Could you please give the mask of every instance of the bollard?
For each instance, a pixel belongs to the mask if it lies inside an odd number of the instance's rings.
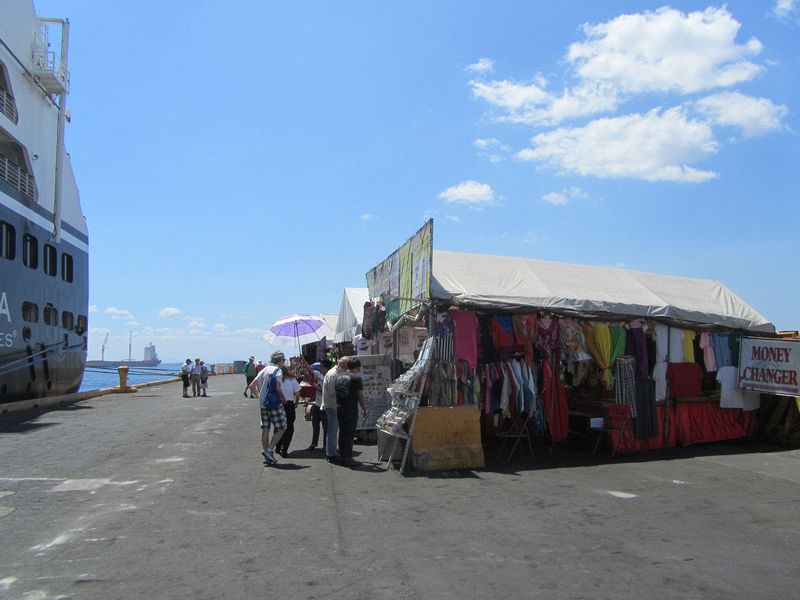
[[[118,366],[119,386],[122,390],[128,387],[127,382],[129,367],[124,365],[122,366]]]

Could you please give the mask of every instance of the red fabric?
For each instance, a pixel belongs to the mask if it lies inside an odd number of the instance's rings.
[[[305,383],[301,383],[300,386],[300,392],[299,390],[300,397],[308,399],[314,399],[316,396],[316,386]]]
[[[657,437],[646,439],[635,438],[633,422],[629,423],[623,436],[615,432],[610,433],[612,443],[617,453],[637,453],[664,448],[664,413],[665,407],[661,405],[656,407],[659,430]],[[606,419],[609,419],[608,427],[621,429],[622,421],[630,409],[627,405],[615,405],[610,406]],[[675,407],[671,407],[670,412],[670,420],[669,433],[666,447],[675,447],[677,443],[677,437],[675,425]]]
[[[699,443],[721,441],[741,438],[747,436],[751,430],[754,412],[737,409],[720,408],[715,402],[678,404],[677,423],[676,429],[679,445],[686,446]]]
[[[555,378],[549,361],[543,364],[543,382],[542,403],[552,437],[552,442],[556,443],[567,438],[569,414],[566,391],[557,373]]]
[[[628,427],[622,437],[617,433],[610,433],[612,443],[616,449],[616,453],[636,453],[665,448],[672,448],[678,445],[686,446],[701,443],[737,439],[748,436],[754,424],[755,412],[720,408],[714,401],[700,403],[681,403],[669,408],[669,433],[666,447],[664,443],[664,405],[657,405],[659,432],[657,437],[649,439],[639,439],[635,437],[632,423]],[[612,405],[607,415],[608,425],[613,428],[621,427],[623,417],[617,413],[617,407],[629,410],[626,405]]]
[[[703,376],[702,368],[696,363],[670,363],[667,368],[666,378],[669,382],[669,393],[670,397],[697,397],[702,394],[701,383]]]
[[[514,326],[512,316],[507,315],[503,316],[496,316],[492,317],[491,324],[492,331],[495,348],[507,348],[512,347],[516,344],[515,337]]]

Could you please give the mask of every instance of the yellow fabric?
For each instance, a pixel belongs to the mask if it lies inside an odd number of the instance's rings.
[[[685,330],[683,333],[682,343],[683,355],[683,361],[692,363],[695,362],[694,347],[693,342],[695,335],[694,331]]]
[[[613,386],[613,376],[610,370],[611,352],[612,354],[611,333],[609,327],[603,324],[584,325],[584,333],[587,344],[587,348],[594,359],[602,369],[601,378],[606,388],[610,390]]]
[[[399,252],[400,272],[399,292],[400,300],[400,312],[403,313],[407,311],[411,308],[412,304],[411,298],[412,294],[412,259],[411,244],[407,241],[401,248]]]

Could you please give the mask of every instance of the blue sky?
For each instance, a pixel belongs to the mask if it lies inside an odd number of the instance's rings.
[[[126,355],[128,331],[134,331],[134,349],[153,341],[165,361],[195,355],[220,362],[272,351],[260,336],[275,319],[292,312],[338,312],[343,287],[365,287],[365,272],[391,253],[430,216],[435,218],[434,245],[440,249],[542,258],[721,280],[781,329],[800,327],[798,260],[800,9],[796,0],[656,3],[646,2],[270,2],[37,0],[40,15],[70,18],[71,122],[66,136],[90,232],[90,358],[98,357],[105,332],[112,333],[107,358]]]

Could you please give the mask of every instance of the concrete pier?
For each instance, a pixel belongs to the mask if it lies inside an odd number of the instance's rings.
[[[539,451],[533,462],[497,466],[489,452],[486,469],[415,474],[403,478],[377,464],[375,445],[355,445],[363,466],[351,469],[330,465],[319,452],[307,452],[312,428],[299,417],[291,455],[276,467],[265,467],[261,460],[256,400],[243,397],[243,376],[211,377],[208,398],[182,398],[180,382],[145,388],[134,394],[109,394],[61,408],[0,414],[0,596],[11,598],[304,598],[429,598],[693,598],[758,599],[795,597],[800,553],[800,453],[769,446],[733,444],[674,450],[637,457],[606,460],[560,448],[552,456]]]

